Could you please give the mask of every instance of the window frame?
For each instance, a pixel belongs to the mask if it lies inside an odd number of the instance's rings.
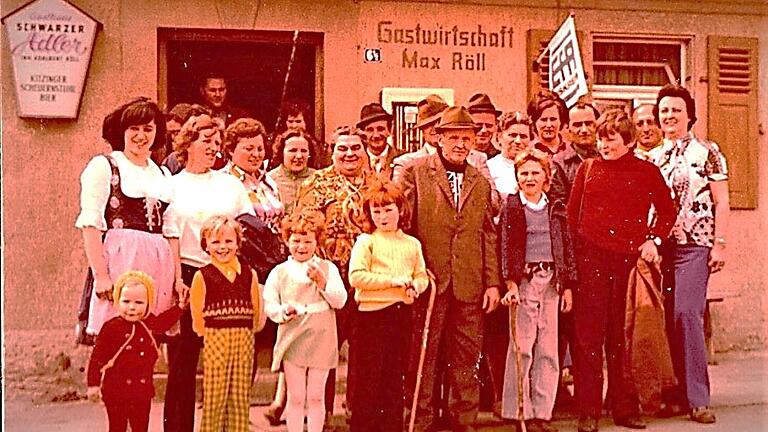
[[[648,102],[654,103],[657,95],[662,86],[618,85],[599,84],[594,83],[595,71],[594,51],[596,42],[641,44],[646,43],[676,45],[680,45],[680,76],[675,79],[684,84],[691,74],[691,60],[690,55],[692,51],[693,35],[624,34],[592,32],[589,43],[592,74],[592,92],[594,99],[613,100],[620,99],[633,101],[633,106]]]

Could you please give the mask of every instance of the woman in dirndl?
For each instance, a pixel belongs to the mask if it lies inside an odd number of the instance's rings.
[[[96,336],[105,322],[117,315],[111,300],[113,281],[127,270],[140,270],[151,276],[156,287],[152,313],[159,314],[174,305],[174,262],[169,242],[162,236],[163,214],[171,199],[172,189],[167,171],[158,167],[150,157],[152,151],[165,145],[166,130],[163,113],[155,103],[146,98],[139,98],[122,105],[104,119],[103,135],[112,148],[112,153],[93,157],[81,174],[81,210],[75,225],[82,230],[85,250],[93,281],[86,333]]]

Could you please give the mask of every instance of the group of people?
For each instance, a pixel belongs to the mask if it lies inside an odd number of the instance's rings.
[[[113,151],[93,158],[82,173],[81,212],[75,225],[82,230],[89,271],[81,314],[85,334],[96,338],[88,375],[89,396],[105,400],[111,430],[146,430],[158,341],[167,343],[169,369],[163,417],[165,431],[194,431],[195,380],[201,347],[203,351],[203,431],[248,430],[248,395],[255,371],[255,351],[270,332],[271,368],[282,375],[268,419],[276,424],[285,419],[289,431],[320,432],[333,409],[339,348],[349,342],[346,407],[351,431],[453,430],[471,431],[481,405],[481,384],[493,413],[531,431],[552,431],[551,416],[557,402],[572,398],[561,377],[566,365],[572,374],[579,432],[597,431],[603,407],[603,349],[607,355],[608,391],[605,403],[617,425],[645,429],[641,414],[672,416],[688,413],[695,422],[712,423],[703,324],[708,276],[724,267],[728,196],[726,161],[716,144],[693,136],[696,103],[684,87],[669,85],[660,90],[655,104],[601,112],[584,100],[570,108],[553,92],[540,90],[524,111],[499,112],[486,94],[476,94],[463,106],[450,106],[436,94],[419,101],[417,123],[423,146],[405,154],[391,143],[392,118],[378,102],[364,105],[358,123],[335,129],[327,149],[307,131],[308,105],[293,102],[282,109],[283,129],[270,134],[262,123],[227,106],[225,81],[208,77],[200,89],[209,106],[182,104],[164,114],[155,103],[142,97],[124,104],[104,119],[103,136]]]

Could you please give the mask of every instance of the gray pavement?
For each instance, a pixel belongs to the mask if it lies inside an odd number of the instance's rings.
[[[768,351],[762,352],[722,354],[717,357],[718,364],[710,366],[712,389],[712,403],[719,421],[713,425],[699,425],[683,417],[662,420],[649,418],[648,431],[657,432],[699,431],[706,432],[751,432],[768,431]],[[11,432],[57,432],[106,431],[106,415],[102,406],[84,401],[38,405],[23,400],[16,399],[3,402],[3,430]],[[253,406],[251,410],[252,431],[267,431],[272,432],[285,431],[285,427],[270,427],[263,416],[266,406]],[[511,426],[494,423],[487,414],[483,414],[479,420],[478,431],[511,431]],[[162,402],[155,402],[152,407],[150,432],[162,432]],[[564,432],[576,431],[576,420],[561,420],[553,424]],[[629,431],[629,429],[614,426],[609,419],[602,419],[599,430],[607,432]],[[333,424],[339,426],[345,424],[340,415],[333,419]],[[342,413],[337,397],[336,414]],[[198,420],[201,413],[198,409]]]

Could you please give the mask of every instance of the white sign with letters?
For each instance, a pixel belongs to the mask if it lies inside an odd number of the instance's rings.
[[[547,49],[549,53],[549,88],[560,96],[569,108],[575,104],[580,96],[587,94],[588,90],[575,27],[574,18],[571,14],[566,20],[551,40]]]
[[[11,54],[20,117],[41,118],[64,118],[73,119],[77,117],[85,80],[90,62],[96,34],[101,24],[84,12],[64,0],[38,0],[28,4],[4,17],[2,21],[6,28]]]

